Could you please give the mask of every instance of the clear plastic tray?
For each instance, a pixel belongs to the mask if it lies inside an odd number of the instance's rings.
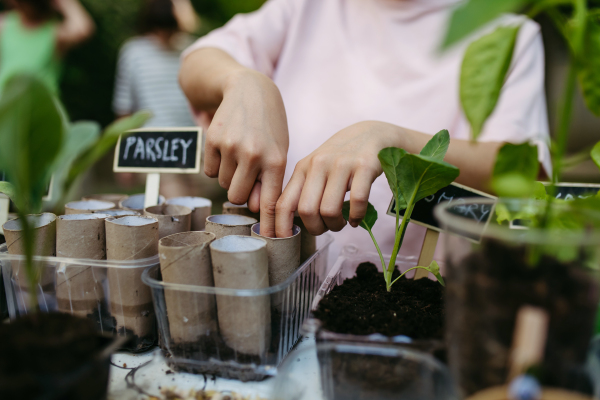
[[[187,372],[209,374],[245,381],[260,380],[276,374],[276,368],[301,337],[301,326],[309,314],[311,305],[326,273],[329,246],[333,240],[331,235],[325,235],[320,246],[314,254],[308,259],[285,281],[278,285],[258,290],[241,290],[166,283],[161,281],[159,266],[149,268],[144,272],[142,280],[151,287],[159,327],[160,345],[175,370]],[[220,299],[227,303],[241,306],[245,303],[252,303],[261,299],[270,304],[270,334],[261,340],[267,343],[253,354],[238,351],[226,341],[218,325],[216,309]],[[213,309],[213,324],[204,324],[201,331],[195,327],[191,334],[194,340],[174,340],[174,335],[169,323],[169,307],[173,310],[190,309],[189,315],[198,315],[200,309],[205,310],[208,303]],[[260,316],[249,315],[248,321],[258,320]],[[186,363],[177,362],[178,359],[185,359]],[[189,329],[186,334],[190,337]]]
[[[356,269],[361,263],[369,262],[375,265],[381,271],[381,262],[378,254],[374,252],[360,252],[354,245],[348,245],[343,248],[341,253],[319,289],[311,306],[311,313],[302,326],[302,334],[315,334],[317,342],[349,343],[366,344],[396,344],[432,354],[440,359],[445,360],[445,347],[441,340],[415,340],[403,335],[390,337],[379,334],[364,335],[344,334],[332,332],[322,327],[322,322],[313,316],[312,311],[316,310],[321,299],[326,295],[336,286],[340,285],[347,279],[355,276]],[[396,265],[401,272],[417,265],[417,257],[407,257],[397,256]],[[406,274],[406,278],[413,278],[414,270]],[[390,256],[384,255],[385,262],[389,264]],[[443,271],[444,262],[438,262]]]
[[[270,398],[274,400],[366,400],[459,400],[460,396],[447,368],[428,354],[387,344],[359,344],[321,343],[294,352],[282,363],[274,383],[273,393]]]
[[[158,256],[134,261],[115,261],[34,256],[35,266],[42,278],[36,289],[39,310],[43,312],[64,312],[89,318],[95,321],[99,332],[132,337],[122,348],[135,352],[143,351],[157,343],[156,321],[151,303],[146,310],[142,310],[140,319],[144,319],[144,334],[137,336],[127,329],[118,329],[115,317],[120,311],[118,305],[111,305],[110,299],[120,299],[126,290],[115,284],[111,285],[108,278],[108,269],[131,269],[134,276],[139,276],[139,285],[142,290],[146,288],[141,281],[141,275],[145,269],[159,264]],[[8,254],[6,244],[1,244],[0,249],[0,266],[3,278],[9,316],[11,320],[27,314],[30,309],[30,290],[25,282],[23,266],[26,257]],[[74,284],[77,274],[85,270],[94,280],[93,284],[84,286]],[[67,285],[66,292],[62,290],[63,298],[57,297],[57,285],[60,280]],[[85,299],[86,306],[79,307],[76,299]]]

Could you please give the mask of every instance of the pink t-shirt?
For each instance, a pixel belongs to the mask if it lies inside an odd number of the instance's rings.
[[[269,0],[259,11],[234,17],[227,25],[198,40],[182,56],[202,47],[214,47],[222,49],[243,65],[257,70],[272,78],[281,92],[287,112],[290,140],[285,183],[289,180],[296,164],[341,129],[360,121],[379,120],[431,134],[447,128],[452,138],[469,139],[470,128],[460,106],[458,90],[460,66],[467,43],[462,44],[441,55],[438,51],[452,7],[458,0]],[[544,56],[540,30],[535,22],[515,16],[506,16],[494,23],[522,23],[511,68],[497,108],[485,126],[480,141],[516,142],[535,141],[540,147],[540,160],[549,172],[549,157],[546,143],[549,137],[544,90]],[[385,215],[392,196],[384,174],[373,183],[369,199],[380,215],[373,231],[384,253],[390,254],[393,246],[395,218]],[[375,250],[366,230],[348,227],[334,234],[336,241],[332,251],[336,257],[341,247],[350,243],[367,251]],[[410,223],[401,253],[405,255],[418,255],[424,235],[424,228]]]

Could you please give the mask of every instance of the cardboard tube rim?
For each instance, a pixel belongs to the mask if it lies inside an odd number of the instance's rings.
[[[223,225],[223,226],[232,227],[252,225],[256,224],[258,222],[255,218],[249,217],[243,215],[231,214],[218,214],[212,215],[207,217],[206,222],[210,222],[214,224]],[[235,219],[239,220],[239,223],[232,223],[232,221],[228,222],[226,220],[235,220]],[[218,221],[219,219],[224,221]]]
[[[189,196],[179,196],[181,197],[176,197],[166,200],[165,204],[174,205],[186,206],[192,209],[192,211],[198,208],[208,207],[212,207],[212,201],[209,199],[201,197]]]
[[[93,211],[92,214],[101,213],[101,214],[105,214],[111,217],[133,216],[140,216],[141,214],[140,212],[132,210],[120,209],[113,209],[109,210],[103,210]]]
[[[189,247],[194,247],[206,244],[216,240],[216,236],[214,233],[203,231],[190,231],[186,232],[182,232],[173,234],[160,239],[159,242],[159,247],[167,247],[173,249],[179,249]],[[181,246],[167,244],[167,242],[172,241],[177,242],[177,239],[178,236],[207,236],[207,240],[197,244],[189,244],[182,242],[178,242],[182,244]]]
[[[260,235],[260,222],[257,223],[253,225],[252,224],[251,230],[256,236],[261,238],[262,239],[270,240],[275,241],[281,241],[288,240],[297,236],[301,234],[301,228],[296,225],[293,225],[292,232],[293,232],[292,236],[290,236],[283,238],[275,237],[277,238]]]
[[[160,216],[183,217],[191,214],[193,210],[189,207],[181,205],[169,204],[163,204],[147,207],[144,210],[144,215],[153,216]],[[167,211],[167,206],[169,208]]]
[[[31,228],[36,229],[42,227],[51,223],[57,219],[56,215],[52,213],[41,213],[37,214],[29,214],[25,217],[30,221],[35,218],[34,223],[36,224]],[[20,224],[19,217],[16,218],[12,219],[5,222],[2,226],[4,231],[17,232],[23,230]],[[38,221],[37,217],[41,218]]]
[[[145,197],[145,193],[131,195],[125,199],[121,200],[118,204],[119,208],[141,212],[143,212],[144,206]],[[165,203],[166,200],[164,196],[160,195],[159,194],[158,205]],[[127,204],[132,202],[135,204]],[[137,207],[140,206],[142,207]]]
[[[109,214],[99,213],[91,213],[89,214],[68,214],[59,216],[56,218],[62,220],[79,221],[97,219],[105,219],[111,217]]]
[[[100,194],[94,194],[83,196],[82,195],[81,201],[94,200],[107,201],[115,203],[115,205],[117,205],[123,200],[130,196],[126,194],[112,193],[104,193]]]
[[[143,226],[160,222],[155,218],[150,216],[142,215],[131,216],[127,216],[115,217],[106,218],[106,222],[124,226]],[[148,220],[143,223],[137,224],[133,224],[131,225],[127,223],[131,221],[131,219],[141,219]]]
[[[98,211],[107,210],[118,206],[113,202],[101,200],[76,200],[78,201],[73,201],[65,204],[65,209],[70,209],[84,211]]]

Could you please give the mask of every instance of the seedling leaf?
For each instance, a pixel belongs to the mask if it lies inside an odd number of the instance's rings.
[[[372,204],[368,203],[367,207],[367,211],[365,216],[359,225],[366,230],[372,229],[374,225],[378,218],[378,214],[376,210]],[[345,220],[349,221],[350,201],[344,201],[342,209],[342,214]]]
[[[590,154],[592,159],[598,168],[600,168],[600,142],[597,142],[592,149]]]
[[[402,194],[399,188],[399,184],[400,180],[399,175],[399,168],[400,160],[408,153],[404,150],[399,148],[390,147],[382,149],[378,154],[378,157],[383,170],[396,201],[396,206],[398,210],[402,210],[406,208],[407,203]]]
[[[419,155],[428,156],[438,161],[443,161],[449,146],[450,138],[448,130],[442,130],[432,137],[421,151]]]
[[[506,27],[500,27],[470,44],[465,53],[461,69],[460,84],[460,98],[463,109],[471,127],[473,140],[477,139],[483,128],[485,122],[492,113],[498,101],[511,61],[516,39],[520,26],[510,26]],[[478,0],[486,3],[490,0]],[[493,3],[503,3],[497,1]]]
[[[429,270],[436,278],[441,285],[445,287],[445,283],[443,278],[440,272],[440,268],[438,264],[434,259],[429,266]]]
[[[14,201],[15,201],[16,194],[14,186],[11,183],[3,181],[0,181],[0,193],[4,194]]]

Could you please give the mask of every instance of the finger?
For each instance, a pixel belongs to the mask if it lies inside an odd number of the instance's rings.
[[[276,236],[279,238],[290,237],[293,233],[294,216],[297,209],[305,179],[305,175],[304,171],[295,170],[285,189],[277,202],[276,213],[276,220],[275,224]]]
[[[221,155],[219,151],[214,142],[209,138],[212,136],[209,129],[207,132],[207,136],[205,144],[204,165],[204,169],[205,173],[208,177],[215,178],[218,176],[221,159]]]
[[[320,215],[320,207],[323,194],[327,180],[326,171],[323,169],[311,168],[308,173],[304,184],[302,190],[298,207],[299,214],[303,222],[309,233],[313,235],[320,235],[326,231],[326,226]]]
[[[238,165],[232,178],[228,191],[228,198],[231,203],[241,205],[247,203],[249,199],[251,191],[255,184],[258,173],[258,169],[251,164],[243,163]]]
[[[226,155],[228,154],[224,154],[221,160],[219,168],[218,179],[219,185],[223,188],[229,190],[231,183],[233,177],[237,168],[237,164],[233,158]]]
[[[255,181],[248,200],[248,207],[252,213],[259,213],[260,211],[260,194],[261,186],[262,186],[260,181]]]
[[[275,237],[275,219],[276,205],[282,190],[283,178],[283,171],[271,169],[272,170],[266,170],[261,177],[260,206],[260,235],[268,237]]]
[[[342,212],[342,208],[345,195],[348,190],[349,183],[351,172],[350,168],[335,168],[331,175],[328,177],[320,207],[320,215],[327,228],[335,232],[340,231],[346,225],[346,221],[343,217]]]
[[[377,176],[375,172],[364,169],[360,169],[355,172],[352,180],[350,194],[350,203],[349,222],[352,227],[357,227],[365,216],[367,209],[370,190],[373,183]]]

